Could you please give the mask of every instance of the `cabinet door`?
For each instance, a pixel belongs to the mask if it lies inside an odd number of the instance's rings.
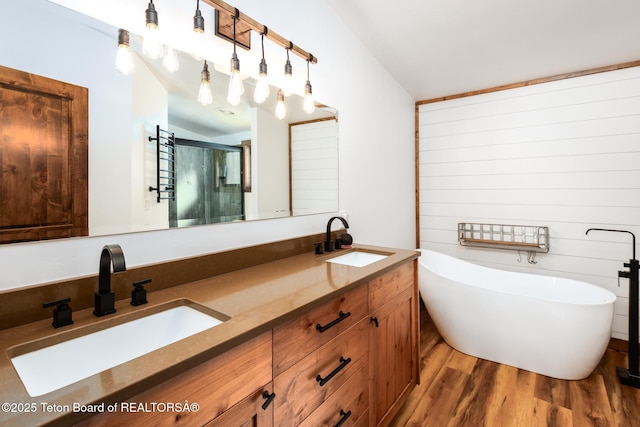
[[[88,90],[82,87],[9,68],[0,66],[0,172],[0,243],[6,243],[88,235]]]
[[[372,313],[370,335],[370,350],[372,397],[370,408],[375,420],[375,425],[388,425],[408,394],[416,384],[416,376],[414,367],[417,362],[413,349],[416,341],[412,332],[417,321],[416,315],[413,306],[415,302],[414,290],[410,287],[395,298]]]
[[[271,383],[254,393],[206,425],[206,427],[273,427],[273,411],[275,396],[272,397],[273,393],[273,388]]]

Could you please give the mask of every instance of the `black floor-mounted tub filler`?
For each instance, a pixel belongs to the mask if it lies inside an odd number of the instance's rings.
[[[640,389],[640,381],[638,343],[639,338],[638,334],[639,324],[639,278],[640,264],[636,257],[636,239],[634,234],[630,231],[624,230],[593,228],[589,228],[586,232],[587,235],[590,231],[601,231],[627,233],[632,236],[632,246],[633,244],[632,257],[628,263],[623,263],[624,267],[630,268],[628,271],[618,271],[618,277],[629,278],[629,339],[628,343],[629,349],[628,353],[629,363],[628,369],[621,367],[617,367],[617,371],[620,383],[626,385]]]

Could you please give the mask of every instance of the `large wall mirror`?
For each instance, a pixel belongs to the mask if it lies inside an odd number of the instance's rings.
[[[89,235],[93,236],[233,221],[240,221],[338,211],[338,151],[337,110],[318,103],[313,114],[304,113],[301,95],[285,97],[286,117],[280,120],[275,114],[278,88],[272,85],[267,101],[259,104],[252,99],[256,80],[249,77],[243,79],[245,92],[239,105],[231,106],[226,99],[229,76],[229,63],[215,59],[207,62],[212,92],[212,103],[205,107],[197,100],[204,60],[184,51],[184,45],[173,46],[180,68],[170,73],[160,59],[149,59],[142,52],[142,38],[133,30],[130,36],[134,70],[126,76],[115,69],[119,22],[111,22],[133,10],[143,22],[147,1],[20,0],[5,3],[0,14],[0,32],[6,42],[0,52],[0,65],[88,88],[89,94],[89,156],[88,177]],[[176,189],[175,200],[161,199],[149,188],[155,186],[157,177],[157,147],[154,139],[158,127],[174,135],[176,142],[175,165]],[[155,2],[163,26],[179,14],[162,8],[182,1]],[[207,23],[209,35],[213,40],[214,11],[200,2]],[[224,56],[231,56],[232,44],[227,41],[214,41],[215,46],[224,48]],[[108,18],[96,19],[88,15],[101,15],[100,8],[113,10]],[[281,74],[281,64],[269,64],[269,74]],[[244,61],[242,69],[258,68],[258,63]],[[259,42],[252,44],[251,57],[261,50]],[[185,22],[192,21],[195,0]],[[304,68],[304,61],[298,60],[298,68]],[[96,8],[94,14],[82,8]]]

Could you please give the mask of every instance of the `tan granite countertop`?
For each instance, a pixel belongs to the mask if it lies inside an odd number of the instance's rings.
[[[136,307],[129,305],[130,298],[116,300],[116,313],[100,318],[93,316],[91,308],[73,312],[74,324],[56,329],[51,326],[51,320],[43,320],[0,331],[0,401],[3,405],[0,414],[0,425],[67,425],[85,417],[81,414],[59,410],[76,405],[121,402],[278,325],[343,292],[366,282],[372,278],[420,255],[417,251],[358,245],[355,249],[340,250],[322,255],[307,253],[154,292],[148,294],[148,304]],[[55,391],[36,397],[29,396],[9,358],[27,344],[38,347],[38,340],[47,340],[49,344],[66,340],[104,325],[113,325],[158,310],[158,306],[185,299],[229,316],[229,320],[222,324]],[[361,250],[390,255],[384,259],[363,267],[355,267],[325,262],[329,258],[341,255],[351,250]]]

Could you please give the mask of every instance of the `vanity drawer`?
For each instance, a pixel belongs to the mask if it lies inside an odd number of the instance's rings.
[[[368,364],[369,323],[367,318],[362,318],[357,324],[304,358],[274,379],[274,391],[277,397],[274,410],[274,424],[278,426],[297,425],[340,388],[356,373],[364,366]],[[322,386],[318,379],[318,375],[322,380]]]
[[[271,331],[246,342],[220,355],[166,381],[125,401],[135,408],[135,404],[142,405],[156,403],[182,403],[186,402],[199,404],[199,411],[190,412],[158,411],[143,411],[144,407],[139,412],[125,411],[117,411],[113,413],[103,413],[88,419],[80,425],[89,426],[137,425],[170,426],[184,426],[203,425],[244,399],[260,387],[271,382],[272,376],[272,346]]]
[[[342,425],[343,427],[354,426],[363,426],[367,424],[368,402],[369,398],[368,381],[368,365],[365,365],[357,372],[325,402],[301,423],[297,426],[299,427],[336,426],[343,418],[347,418]]]
[[[367,285],[362,285],[290,321],[275,328],[273,332],[274,348],[274,375],[278,375],[321,346],[355,324],[368,314]]]
[[[369,305],[372,311],[380,307],[413,285],[415,281],[415,260],[402,265],[374,279],[369,282]]]

